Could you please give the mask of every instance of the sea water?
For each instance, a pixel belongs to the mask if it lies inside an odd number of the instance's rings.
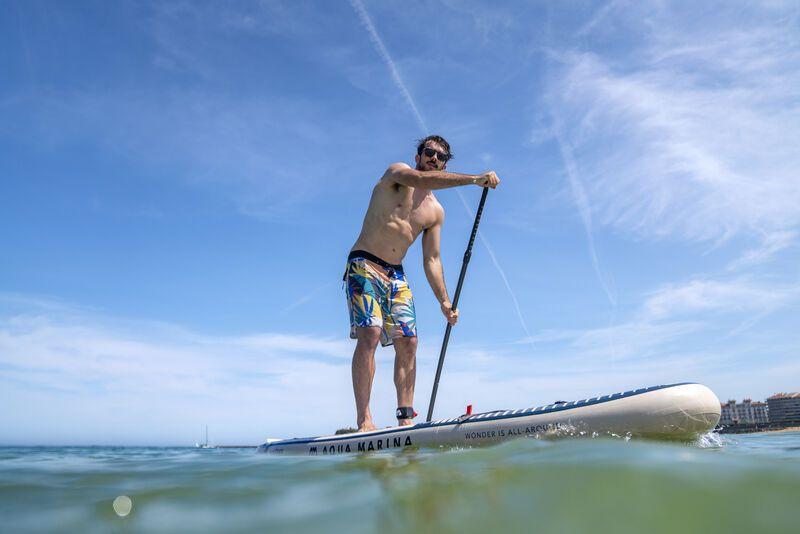
[[[480,533],[533,532],[705,532],[800,532],[800,431],[727,436],[707,435],[693,444],[675,444],[623,439],[517,440],[493,447],[337,457],[277,457],[257,453],[254,449],[0,447],[0,532],[438,532]]]

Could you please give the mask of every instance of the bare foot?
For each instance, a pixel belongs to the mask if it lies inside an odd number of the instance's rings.
[[[402,420],[398,420],[398,426],[413,426],[414,424],[414,422],[410,419],[404,419]]]
[[[372,422],[368,420],[361,424],[358,429],[358,432],[367,432],[371,431],[376,430],[376,428]]]

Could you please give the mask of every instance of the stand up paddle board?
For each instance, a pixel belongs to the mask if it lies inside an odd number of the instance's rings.
[[[259,451],[271,454],[329,455],[353,453],[386,452],[415,448],[469,447],[497,443],[520,437],[561,437],[607,435],[629,436],[671,440],[691,440],[715,427],[720,417],[720,402],[716,395],[706,386],[694,382],[655,386],[576,401],[556,403],[540,407],[462,415],[454,418],[352,434],[278,440],[272,440],[259,446]]]

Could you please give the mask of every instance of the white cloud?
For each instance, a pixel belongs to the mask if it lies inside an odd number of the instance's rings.
[[[674,284],[661,288],[649,296],[644,305],[646,316],[652,320],[656,320],[698,313],[702,313],[706,316],[712,313],[734,314],[750,311],[759,313],[770,312],[800,296],[800,286],[781,286],[760,284],[744,279],[725,281],[702,279],[696,279],[684,284]]]
[[[557,142],[564,157],[566,191],[571,193],[590,240],[590,254],[599,276],[600,270],[591,246],[592,233],[609,227],[628,237],[693,244],[729,245],[737,257],[723,274],[696,275],[687,281],[669,283],[646,295],[631,315],[612,327],[546,331],[533,336],[543,350],[576,369],[595,369],[593,362],[603,362],[625,373],[645,369],[648,362],[653,364],[647,376],[661,376],[671,365],[676,372],[698,373],[729,392],[746,391],[749,382],[766,389],[772,369],[796,356],[796,350],[784,345],[795,335],[784,330],[800,295],[795,272],[756,275],[753,268],[796,244],[800,229],[800,153],[794,140],[800,138],[800,116],[796,87],[800,86],[800,50],[797,45],[796,9],[786,4],[736,6],[717,4],[712,19],[667,4],[612,2],[597,10],[595,16],[572,36],[549,43],[552,61],[544,104],[552,111],[553,124],[537,127],[531,136],[532,143]],[[693,269],[691,256],[680,259],[680,269]]]
[[[738,26],[690,24],[679,12],[641,7],[633,17],[620,14],[618,23],[630,25],[621,33],[636,44],[618,55],[597,51],[553,52],[559,62],[547,97],[574,151],[577,171],[586,187],[593,214],[605,225],[645,237],[720,242],[737,235],[765,241],[749,258],[761,260],[787,246],[800,227],[800,153],[795,140],[800,138],[800,110],[796,102],[796,87],[800,86],[800,50],[791,44],[796,40],[796,28],[778,13],[738,19]],[[645,29],[633,29],[645,13],[649,21]],[[592,32],[591,23],[583,31]]]
[[[607,374],[611,384],[620,383],[613,376],[638,376],[648,383],[654,380],[700,380],[721,385],[728,394],[751,390],[750,380],[757,380],[762,391],[771,387],[767,378],[775,367],[784,367],[797,356],[797,346],[789,343],[780,326],[753,328],[762,318],[795,305],[800,301],[800,286],[740,278],[728,280],[702,279],[698,278],[682,284],[671,284],[644,295],[640,306],[625,320],[612,326],[581,329],[543,331],[532,338],[538,345],[537,363],[551,374],[559,368],[566,374]],[[734,376],[733,369],[739,370],[740,375]],[[782,382],[793,380],[788,375]]]
[[[0,403],[11,408],[0,413],[4,443],[189,443],[200,438],[204,423],[210,426],[214,442],[254,444],[268,436],[315,435],[352,423],[354,417],[350,379],[350,358],[353,347],[351,340],[271,332],[232,336],[210,336],[170,324],[108,318],[100,313],[42,299],[3,296],[0,320]],[[743,285],[692,282],[685,287],[667,287],[648,297],[641,315],[611,327],[542,333],[533,352],[526,344],[485,346],[450,344],[436,406],[438,417],[458,413],[470,402],[480,409],[515,408],[656,384],[690,380],[721,384],[728,395],[755,379],[766,392],[773,367],[786,368],[793,348],[735,340],[723,345],[706,342],[703,349],[685,349],[685,338],[714,327],[700,319],[681,316],[691,312],[723,308],[743,297],[753,312],[784,302],[772,290],[758,300],[759,290]],[[391,424],[395,398],[392,380],[392,349],[379,349],[371,407],[379,425]],[[421,345],[418,355],[417,412],[425,413],[439,350],[439,340]],[[732,364],[749,369],[753,353],[770,350],[771,362],[759,362],[757,371],[721,382],[717,375]]]
[[[587,22],[574,34],[579,37],[582,37],[589,34],[594,30],[602,23],[608,20],[610,14],[615,10],[621,7],[623,3],[619,0],[613,0],[606,3],[595,11],[591,19]]]
[[[75,427],[61,439],[106,442],[105,429],[115,414],[130,420],[131,427],[125,435],[135,441],[179,443],[209,418],[233,440],[246,439],[254,443],[269,432],[308,428],[325,420],[344,424],[350,420],[348,401],[330,403],[332,399],[349,399],[349,359],[353,346],[344,339],[328,339],[298,335],[266,333],[243,336],[205,336],[171,325],[139,321],[112,320],[65,305],[42,307],[32,301],[23,312],[18,298],[13,312],[0,315],[0,378],[3,382],[4,405],[25,411],[40,425],[30,430],[30,436],[20,435],[4,423],[6,439],[13,436],[14,442],[43,439],[51,422],[64,418],[72,420]],[[149,416],[158,413],[178,419],[178,414],[191,414],[173,427],[153,423]],[[95,418],[84,419],[80,408],[87,403],[95,405]],[[20,402],[19,398],[39,399],[38,409]],[[260,429],[246,422],[248,417],[264,425]],[[4,417],[14,418],[15,414],[7,412]]]
[[[798,235],[798,231],[776,231],[762,236],[760,245],[752,249],[745,251],[741,257],[734,261],[729,265],[729,269],[736,270],[746,268],[766,261],[771,258],[778,252],[790,247],[796,243]]]

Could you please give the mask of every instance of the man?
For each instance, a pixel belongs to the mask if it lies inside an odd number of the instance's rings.
[[[401,263],[408,249],[421,233],[426,277],[448,323],[455,325],[458,319],[458,311],[453,309],[445,285],[440,254],[440,236],[445,212],[431,190],[467,185],[496,188],[500,180],[492,170],[476,176],[445,172],[447,162],[453,157],[448,142],[440,136],[432,135],[421,140],[417,146],[416,169],[400,162],[390,165],[374,188],[360,234],[349,254],[345,277],[351,328],[350,337],[357,340],[352,363],[352,376],[359,431],[374,430],[369,403],[375,368],[375,351],[379,340],[384,347],[393,344],[395,349],[394,380],[397,392],[397,416],[399,425],[411,425],[415,414],[413,408],[417,344],[415,311],[412,297]]]

